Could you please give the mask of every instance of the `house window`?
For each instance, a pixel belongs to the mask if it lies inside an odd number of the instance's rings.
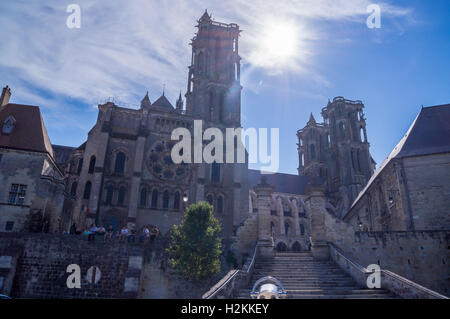
[[[113,192],[114,190],[112,185],[108,185],[110,186],[107,186],[106,191],[106,204],[111,204],[112,202],[113,196]]]
[[[163,209],[168,209],[169,207],[169,200],[170,194],[169,196],[169,191],[166,190],[163,194]]]
[[[301,236],[304,236],[305,235],[305,231],[304,224],[299,224],[300,228],[300,232]]]
[[[90,160],[89,168],[88,172],[89,174],[93,174],[95,169],[96,157],[94,156],[92,156]]]
[[[147,202],[147,190],[145,187],[141,189],[140,200],[140,206],[145,207]]]
[[[90,197],[91,190],[92,184],[90,181],[88,181],[85,186],[84,194],[83,198],[85,199],[89,199]]]
[[[174,209],[177,210],[180,208],[180,193],[178,192],[176,192],[174,196]]]
[[[77,186],[78,185],[77,182],[73,182],[71,188],[71,193],[70,191],[71,196],[76,196]]]
[[[79,175],[81,172],[83,164],[83,158],[80,158],[78,163],[77,174]]]
[[[16,184],[12,184],[9,196],[9,204],[16,205],[23,205],[26,194],[26,191],[27,185]]]
[[[14,226],[14,222],[12,221],[8,221],[6,222],[5,231],[12,231]]]
[[[114,172],[119,174],[123,174],[125,169],[125,163],[126,157],[124,153],[123,152],[119,152],[116,156]]]
[[[157,208],[158,202],[158,192],[155,188],[152,192],[152,205],[151,203],[152,208]]]
[[[119,189],[118,198],[118,203],[119,205],[123,205],[125,200],[126,188],[125,186],[121,186]]]

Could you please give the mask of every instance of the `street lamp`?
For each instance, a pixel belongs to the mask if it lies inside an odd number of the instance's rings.
[[[187,193],[184,193],[183,198],[183,202],[186,203],[188,202],[188,197]]]

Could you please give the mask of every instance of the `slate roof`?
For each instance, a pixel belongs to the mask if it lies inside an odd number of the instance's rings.
[[[55,159],[57,164],[64,164],[69,160],[71,153],[76,149],[73,147],[64,146],[58,145],[52,145],[52,146],[54,153]]]
[[[54,154],[39,107],[35,106],[16,104],[9,103],[0,108],[0,147],[47,153],[54,159]],[[4,122],[11,114],[14,117],[16,121],[14,129],[10,135],[3,134],[1,128]]]
[[[309,177],[290,174],[280,173],[276,173],[274,174],[264,174],[267,180],[267,183],[275,188],[275,192],[301,195],[305,194],[305,187],[309,181]],[[261,182],[261,174],[260,170],[248,169],[248,178],[249,188],[253,188]]]
[[[166,95],[163,95],[155,101],[152,105],[153,107],[157,106],[158,107],[166,108],[167,109],[174,110],[174,107],[172,105],[165,96]]]
[[[388,156],[372,176],[365,187],[359,194],[351,206],[353,208],[364,195],[367,190],[382,171],[394,158],[401,158],[427,155],[450,152],[450,104],[444,105],[432,106],[422,108],[414,121],[403,138],[399,142]]]

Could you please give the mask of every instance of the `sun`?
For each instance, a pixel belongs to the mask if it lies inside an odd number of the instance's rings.
[[[301,35],[299,32],[299,26],[294,23],[283,21],[277,21],[266,24],[258,34],[256,40],[254,49],[251,56],[252,63],[265,68],[279,69],[293,64],[301,53],[300,47],[301,41],[300,42]]]

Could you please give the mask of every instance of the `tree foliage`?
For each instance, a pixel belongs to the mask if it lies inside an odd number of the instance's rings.
[[[186,211],[181,224],[173,226],[171,233],[171,242],[168,251],[170,254],[169,265],[178,270],[182,276],[191,281],[197,281],[205,279],[217,274],[220,270],[221,240],[220,234],[221,230],[221,226],[219,222],[213,215],[213,207],[209,204],[205,202],[191,205]]]

